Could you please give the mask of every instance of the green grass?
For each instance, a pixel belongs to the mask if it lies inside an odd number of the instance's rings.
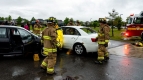
[[[112,29],[110,29],[110,37],[111,35],[110,39],[113,40],[122,40],[121,33],[122,32],[126,30],[124,29],[120,30],[120,31],[117,29],[113,29],[114,37],[112,37]],[[99,30],[99,27],[95,27],[97,28],[92,28],[97,31]]]

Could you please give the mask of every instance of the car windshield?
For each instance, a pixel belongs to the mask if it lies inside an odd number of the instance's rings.
[[[90,34],[95,33],[97,32],[90,28],[79,28],[81,29],[87,33]]]

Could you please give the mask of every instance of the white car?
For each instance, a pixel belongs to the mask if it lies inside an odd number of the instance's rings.
[[[82,54],[92,52],[97,52],[98,48],[97,37],[98,35],[96,31],[88,27],[80,26],[62,26],[64,38],[64,43],[63,48],[70,49],[71,49],[75,52],[74,53],[78,54]]]

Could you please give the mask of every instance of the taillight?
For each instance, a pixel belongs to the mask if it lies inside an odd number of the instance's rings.
[[[129,34],[127,33],[125,33],[125,36],[129,36]]]
[[[92,43],[93,42],[97,42],[98,39],[96,38],[91,38]]]

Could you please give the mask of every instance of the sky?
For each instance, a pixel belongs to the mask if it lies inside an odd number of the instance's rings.
[[[86,21],[90,21],[97,20],[100,18],[108,17],[110,15],[107,13],[112,12],[112,9],[115,9],[119,16],[121,14],[124,14],[120,16],[124,19],[122,20],[125,21],[127,17],[131,14],[139,14],[142,10],[143,12],[143,1],[141,0],[0,0],[0,16],[3,17],[8,17],[10,14],[14,20],[15,19],[19,16],[23,17],[21,18],[27,18],[25,19],[31,20],[32,17],[34,17],[37,19],[47,19],[52,16],[58,18],[56,19],[64,20],[67,16],[68,18],[72,18],[75,20]]]

